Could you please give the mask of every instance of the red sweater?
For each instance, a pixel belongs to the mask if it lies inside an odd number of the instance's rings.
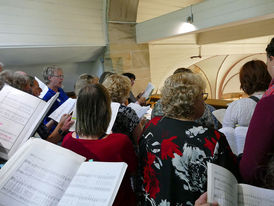
[[[251,184],[259,186],[262,182],[258,179],[258,174],[262,174],[261,166],[265,166],[268,160],[267,155],[274,152],[274,95],[270,95],[261,99],[257,104],[248,129],[242,158],[240,162],[240,172],[245,182]]]
[[[136,205],[136,200],[135,195],[131,187],[130,180],[130,174],[136,173],[137,167],[137,158],[134,151],[133,146],[128,136],[119,133],[111,134],[107,137],[103,139],[98,140],[76,139],[72,137],[72,133],[68,133],[65,137],[63,141],[62,146],[75,152],[87,158],[87,160],[92,159],[96,161],[117,162],[127,162],[128,166],[127,170],[116,197],[113,205],[121,206],[124,205]]]

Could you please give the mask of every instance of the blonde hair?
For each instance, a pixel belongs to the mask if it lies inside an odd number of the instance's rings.
[[[197,74],[191,73],[177,73],[167,78],[161,91],[162,95],[161,103],[162,103],[164,114],[167,116],[175,118],[190,118],[194,116],[195,112],[195,103],[199,98],[205,88],[205,83],[201,77]]]
[[[116,74],[113,74],[109,76],[104,80],[103,84],[107,89],[110,95],[113,102],[115,102],[124,103],[124,102],[129,96],[129,95],[131,88],[131,82],[129,78],[125,76]]]

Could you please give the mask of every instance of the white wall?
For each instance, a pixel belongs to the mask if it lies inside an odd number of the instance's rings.
[[[10,69],[14,71],[21,70],[42,80],[42,69],[47,65],[55,64],[63,68],[65,77],[63,82],[65,91],[73,91],[74,82],[81,73],[88,73],[94,75],[101,74],[103,67],[99,57],[103,52],[103,47],[107,45],[106,26],[106,0],[10,0],[0,0],[0,62],[5,63],[5,69]]]
[[[9,46],[36,46],[81,45],[91,45],[96,46],[100,45],[105,46],[106,42],[105,28],[105,0],[40,0],[0,0],[0,47]]]

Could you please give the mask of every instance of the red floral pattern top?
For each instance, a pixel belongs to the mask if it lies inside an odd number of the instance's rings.
[[[148,124],[139,142],[140,150],[140,161],[141,165],[144,196],[142,205],[165,206],[194,205],[195,200],[206,191],[207,181],[207,162],[211,162],[225,167],[235,173],[237,166],[236,159],[232,152],[224,135],[216,130],[204,127],[194,122],[188,121],[182,121],[165,117],[161,119],[161,117],[154,117]]]

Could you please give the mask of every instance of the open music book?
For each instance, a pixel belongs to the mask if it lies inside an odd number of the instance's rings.
[[[49,119],[50,118],[59,123],[61,118],[63,114],[70,114],[73,110],[76,104],[76,99],[69,98],[53,112],[49,115]]]
[[[86,162],[84,157],[66,149],[48,142],[39,138],[31,138],[20,148],[4,166],[0,171],[0,205],[19,206],[27,205],[32,206],[37,205],[42,206],[46,205],[75,206],[81,205],[108,206],[112,205],[119,188],[127,167],[127,164],[123,162]]]
[[[33,135],[40,123],[43,119],[45,115],[55,101],[59,94],[58,93],[54,96],[47,102],[27,93],[14,88],[8,85],[5,85],[0,92],[0,157],[7,160],[11,157],[14,153],[27,139]]]
[[[245,184],[238,184],[238,183],[235,177],[231,172],[224,168],[214,164],[208,162],[208,183],[207,188],[208,198],[208,202],[213,203],[211,202],[217,201],[220,206],[253,206],[257,205],[270,206],[274,206],[274,190],[265,189]]]
[[[235,128],[229,127],[224,127],[219,129],[219,131],[223,133],[225,135],[228,142],[233,153],[237,155],[243,153],[246,136],[248,129],[248,127],[245,127],[239,126]]]

